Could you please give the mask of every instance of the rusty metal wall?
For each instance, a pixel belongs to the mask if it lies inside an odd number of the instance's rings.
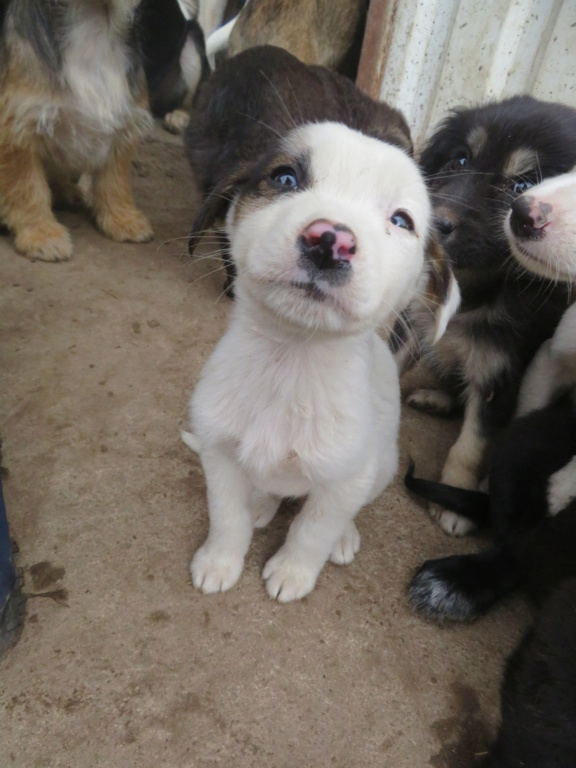
[[[374,97],[387,101],[403,111],[412,129],[416,145],[420,144],[433,126],[453,106],[474,104],[519,93],[530,93],[542,99],[563,101],[576,107],[576,0],[371,0],[366,33],[358,77],[358,85]]]

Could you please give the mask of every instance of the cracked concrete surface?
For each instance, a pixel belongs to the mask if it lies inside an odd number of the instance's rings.
[[[179,441],[179,424],[198,373],[224,327],[229,304],[221,294],[223,280],[218,261],[188,258],[185,243],[197,203],[191,176],[178,140],[157,131],[141,148],[135,170],[135,195],[156,229],[154,243],[122,246],[103,237],[81,211],[58,214],[72,230],[75,252],[70,263],[33,263],[15,253],[9,237],[0,237],[0,429],[4,442],[5,496],[28,598],[28,616],[20,642],[0,664],[0,764],[9,768],[206,768],[213,766],[292,768],[364,768],[369,766],[465,768],[486,748],[498,722],[498,691],[504,657],[512,650],[527,620],[526,607],[517,595],[474,624],[459,626],[428,624],[410,611],[405,592],[412,571],[423,559],[478,549],[481,539],[452,540],[433,524],[423,507],[407,494],[400,479],[357,518],[363,545],[353,565],[325,567],[313,594],[296,604],[280,605],[268,599],[260,574],[265,561],[281,542],[293,511],[288,505],[266,530],[256,531],[241,581],[228,593],[207,597],[192,589],[188,561],[207,533],[205,483],[197,458]],[[459,424],[404,409],[401,436],[401,474],[411,453],[421,474],[436,474]],[[406,391],[421,374],[414,373],[403,385]]]

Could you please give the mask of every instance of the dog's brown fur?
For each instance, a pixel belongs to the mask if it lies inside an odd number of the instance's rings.
[[[231,34],[228,47],[228,57],[232,56],[248,48],[266,44],[278,46],[287,50],[304,63],[320,65],[333,69],[340,69],[362,31],[368,5],[367,0],[250,0],[240,13]],[[344,74],[353,74],[346,70]]]
[[[63,74],[58,54],[65,58],[67,44],[55,34],[48,54],[34,37],[33,25],[21,19],[22,9],[15,8],[18,0],[13,0],[8,5],[2,25],[0,46],[0,217],[14,234],[16,249],[27,257],[47,261],[59,261],[69,259],[73,251],[70,234],[56,219],[52,211],[53,195],[57,202],[77,202],[82,198],[76,183],[84,172],[92,175],[92,208],[98,226],[114,240],[140,242],[152,239],[152,229],[145,217],[136,209],[130,186],[131,159],[139,137],[148,124],[146,87],[141,69],[135,68],[129,90],[131,102],[126,111],[129,116],[111,138],[106,156],[95,161],[96,153],[88,142],[83,143],[83,157],[76,150],[67,153],[64,141],[56,142],[53,133],[62,130],[80,135],[84,128],[80,122],[76,125],[68,123],[72,91]],[[113,44],[123,45],[130,31],[130,18],[137,0],[117,0],[106,4],[93,0],[90,11],[109,24],[109,33],[117,37]],[[72,34],[70,28],[80,16],[75,15],[80,0],[66,0],[57,7],[38,0],[31,0],[28,11]],[[56,116],[50,129],[42,131],[39,114],[42,109]]]

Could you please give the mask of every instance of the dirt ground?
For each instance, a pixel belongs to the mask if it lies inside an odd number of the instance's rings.
[[[59,215],[71,229],[76,249],[72,261],[60,264],[33,263],[15,253],[9,237],[0,237],[0,430],[4,443],[5,493],[12,534],[17,541],[29,604],[22,638],[0,665],[0,765],[6,768],[201,768],[212,766],[273,768],[470,767],[491,740],[498,721],[498,690],[504,658],[515,645],[529,615],[517,595],[477,622],[466,626],[438,626],[421,620],[407,605],[406,588],[414,568],[426,558],[478,549],[479,539],[453,540],[441,532],[398,480],[357,518],[363,545],[354,563],[344,568],[327,564],[313,593],[299,603],[281,605],[268,599],[261,577],[262,566],[283,540],[293,510],[287,508],[264,531],[256,531],[241,581],[229,593],[206,597],[192,589],[188,562],[208,531],[204,478],[198,460],[179,440],[179,423],[202,365],[225,326],[229,302],[221,296],[222,278],[217,260],[189,260],[185,246],[197,199],[180,141],[158,130],[142,146],[135,168],[135,197],[154,225],[156,237],[149,245],[120,245],[99,234],[83,212]],[[402,472],[410,452],[423,475],[436,474],[459,425],[404,409],[401,439]],[[418,372],[404,382],[408,390]]]

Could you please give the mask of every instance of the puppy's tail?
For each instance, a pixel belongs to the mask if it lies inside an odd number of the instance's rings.
[[[467,518],[478,527],[490,527],[490,502],[488,494],[459,488],[442,483],[414,477],[415,463],[410,459],[409,466],[404,479],[405,484],[408,489],[418,495],[455,512]]]
[[[192,433],[181,429],[180,433],[182,441],[195,453],[199,454],[201,446],[199,439]]]

